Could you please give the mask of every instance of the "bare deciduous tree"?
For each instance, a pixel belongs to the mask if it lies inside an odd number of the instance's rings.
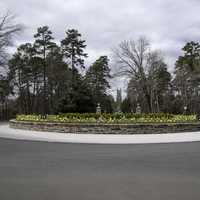
[[[0,66],[2,66],[6,63],[7,59],[7,51],[6,53],[7,47],[8,47],[12,45],[12,39],[14,35],[18,33],[22,30],[22,26],[20,24],[16,24],[15,21],[15,15],[14,17],[11,13],[7,12],[5,15],[1,16],[0,17]]]
[[[137,87],[138,93],[141,92],[144,94],[148,108],[147,110],[150,112],[154,111],[153,108],[154,101],[153,98],[153,87],[156,87],[156,85],[154,77],[154,72],[163,62],[159,52],[157,51],[152,51],[150,47],[150,45],[147,39],[143,37],[136,41],[132,40],[128,41],[124,41],[117,47],[119,48],[114,49],[115,61],[116,61],[117,69],[116,76],[122,76],[124,75],[130,78],[133,82],[137,83]]]

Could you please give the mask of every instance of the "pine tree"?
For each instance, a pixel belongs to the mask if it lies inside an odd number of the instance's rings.
[[[52,49],[55,45],[56,44],[51,41],[55,38],[52,37],[52,32],[50,31],[48,26],[42,26],[44,27],[39,27],[36,34],[34,36],[36,39],[34,45],[34,49],[35,47],[36,52],[41,59],[42,63],[43,71],[43,108],[43,116],[45,117],[47,113],[47,104],[48,106],[47,99],[47,77],[46,73],[47,69],[47,63],[46,65],[47,59],[47,55],[51,48]]]
[[[74,77],[75,71],[77,68],[78,67],[84,68],[84,58],[88,57],[87,56],[87,55],[84,51],[85,47],[86,49],[85,40],[81,40],[81,35],[77,30],[73,29],[70,29],[66,31],[66,38],[61,41],[61,46],[66,59],[70,61],[70,64],[72,68],[72,82],[74,85]]]
[[[10,85],[13,87],[13,91],[17,92],[19,104],[20,113],[24,113],[29,114],[32,112],[32,107],[31,92],[31,88],[33,88],[33,84],[32,86],[35,70],[34,72],[33,61],[34,51],[32,45],[33,44],[27,43],[20,45],[17,50],[17,51],[10,60],[9,63],[9,72],[8,77],[10,81]]]
[[[86,73],[85,80],[91,88],[92,92],[95,102],[95,104],[99,103],[104,104],[107,100],[107,91],[110,87],[109,81],[107,80],[111,78],[109,65],[108,64],[109,60],[108,60],[107,56],[102,56],[94,62],[92,66],[90,66],[90,67]]]

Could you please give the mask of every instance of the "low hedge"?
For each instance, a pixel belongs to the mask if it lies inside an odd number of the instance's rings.
[[[120,113],[114,114],[102,113],[104,114],[88,113],[82,113],[84,114],[76,113],[68,113],[64,114],[54,115],[49,115],[44,119],[42,115],[17,115],[16,120],[19,121],[27,121],[48,122],[53,122],[74,123],[95,123],[100,122],[98,123],[113,124],[115,123],[120,124],[145,123],[176,123],[197,122],[197,118],[196,115],[177,115],[161,113],[141,114],[128,113],[126,114]]]

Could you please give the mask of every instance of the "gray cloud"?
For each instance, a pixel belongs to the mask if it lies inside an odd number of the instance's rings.
[[[76,28],[82,33],[83,37],[87,42],[87,50],[90,56],[87,62],[89,64],[93,62],[98,56],[111,53],[111,48],[117,45],[121,41],[125,39],[136,39],[141,35],[145,35],[150,41],[153,48],[157,48],[162,50],[170,67],[171,71],[177,56],[181,54],[181,49],[186,42],[191,40],[198,41],[200,36],[200,17],[198,13],[200,9],[200,0],[153,0],[149,1],[145,0],[103,0],[99,1],[89,0],[59,0],[55,1],[51,0],[1,0],[0,6],[4,11],[9,10],[18,16],[17,20],[25,25],[26,28],[23,34],[17,38],[17,44],[33,40],[32,39],[37,27],[44,25],[48,25],[54,33],[54,36],[58,41],[64,38],[64,33],[67,28]]]

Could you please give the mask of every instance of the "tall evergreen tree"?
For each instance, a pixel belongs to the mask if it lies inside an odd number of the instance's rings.
[[[121,108],[122,112],[124,113],[128,113],[132,112],[132,108],[133,109],[129,98],[128,97],[126,98],[122,101]]]
[[[175,76],[173,82],[174,90],[177,94],[177,98],[179,98],[179,105],[181,105],[181,109],[183,113],[186,106],[188,111],[194,113],[194,112],[199,114],[200,112],[199,99],[200,89],[200,44],[192,41],[187,43],[186,44],[182,49],[183,51],[183,55],[179,57],[176,63],[175,70]]]
[[[21,113],[25,113],[30,114],[32,111],[33,104],[33,100],[31,97],[31,91],[34,86],[35,73],[33,65],[33,58],[35,53],[33,49],[32,44],[28,43],[24,44],[23,44],[18,47],[17,51],[10,60],[9,63],[9,72],[8,77],[10,81],[10,85],[14,88],[13,89],[18,97],[20,110]]]
[[[90,67],[86,73],[85,80],[89,85],[92,91],[93,96],[96,104],[99,102],[103,105],[105,105],[108,98],[107,97],[107,91],[110,87],[109,81],[107,80],[111,78],[109,64],[108,66],[109,61],[107,56],[102,56],[94,62],[92,66],[90,66]]]
[[[34,36],[35,40],[34,47],[36,51],[36,52],[41,59],[42,63],[43,71],[43,86],[44,84],[43,91],[43,113],[44,117],[46,116],[47,112],[47,104],[48,106],[47,97],[47,73],[47,55],[51,48],[52,49],[55,45],[55,43],[51,41],[55,38],[52,37],[52,32],[50,31],[48,26],[42,26],[44,27],[39,27],[36,34]]]
[[[60,103],[59,112],[81,112],[79,113],[88,112],[95,112],[95,109],[96,107],[94,103],[93,95],[92,95],[90,87],[89,87],[87,82],[86,82],[81,74],[80,75],[76,69],[75,68],[74,75],[74,79],[76,83],[76,90],[68,90],[64,97]]]
[[[84,68],[84,58],[88,57],[87,56],[87,55],[84,51],[85,47],[86,48],[85,42],[86,41],[81,39],[81,34],[76,30],[74,29],[70,29],[66,31],[66,37],[61,42],[61,46],[66,59],[71,62],[67,63],[72,66],[72,82],[74,85],[74,81],[75,71],[77,68],[78,67]]]
[[[49,104],[49,111],[51,114],[55,113],[59,111],[59,105],[63,98],[70,92],[71,86],[71,82],[72,76],[71,69],[69,69],[68,64],[64,62],[63,57],[63,55],[60,47],[58,46],[53,47],[47,56],[47,65],[48,67],[47,72],[48,86]]]

